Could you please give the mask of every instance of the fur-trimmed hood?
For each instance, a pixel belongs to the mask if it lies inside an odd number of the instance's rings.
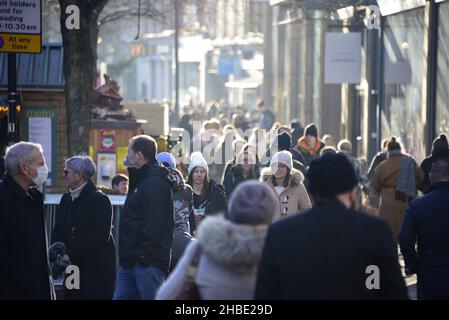
[[[295,169],[292,169],[291,174],[289,185],[289,187],[294,187],[298,186],[302,183],[304,182],[304,175],[299,171]],[[260,181],[263,182],[267,182],[272,185],[271,178],[273,175],[270,167],[268,167],[263,169],[262,168]]]
[[[260,260],[268,226],[264,225],[254,226],[250,225],[236,224],[226,219],[221,216],[208,216],[202,223],[198,231],[197,238],[202,247],[205,254],[214,262],[227,269],[240,274],[246,274],[254,272],[257,268]]]

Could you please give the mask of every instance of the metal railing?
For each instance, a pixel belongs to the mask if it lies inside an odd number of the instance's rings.
[[[51,242],[52,232],[54,227],[59,204],[63,194],[46,194],[44,204],[44,208],[46,225],[48,242],[49,244],[53,243]],[[118,251],[119,231],[120,214],[124,204],[126,196],[116,195],[108,195],[109,198],[113,207],[113,212],[112,233],[114,237],[116,245],[116,251]]]

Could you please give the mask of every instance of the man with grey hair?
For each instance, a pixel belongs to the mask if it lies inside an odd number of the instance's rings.
[[[356,176],[359,182],[365,189],[368,184],[369,184],[361,162],[353,154],[353,149],[351,141],[350,141],[346,139],[341,139],[343,140],[340,140],[337,146],[337,153],[343,154],[351,163],[356,173]]]
[[[442,159],[433,163],[430,173],[430,179],[432,183],[430,190],[422,197],[413,201],[407,210],[398,239],[405,262],[406,275],[417,274],[417,293],[418,299],[449,299],[449,217],[448,213],[449,203],[449,159]],[[414,247],[417,242],[417,249]]]
[[[0,186],[0,299],[54,299],[54,293],[48,260],[46,230],[44,215],[43,196],[36,187],[41,185],[46,181],[48,174],[48,169],[45,163],[42,147],[38,144],[27,142],[19,142],[8,148],[5,159],[6,175]]]

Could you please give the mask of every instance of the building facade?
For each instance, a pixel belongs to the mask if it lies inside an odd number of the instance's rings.
[[[331,133],[336,139],[347,138],[352,141],[358,156],[370,159],[379,150],[381,140],[394,135],[398,137],[407,152],[421,160],[430,152],[432,140],[440,133],[449,132],[449,109],[447,102],[449,91],[445,83],[448,72],[449,23],[446,18],[449,12],[449,1],[397,1],[393,0],[363,1],[313,1],[278,1],[271,1],[265,37],[264,97],[274,106],[281,120],[285,122],[297,117],[304,124],[315,121],[321,129],[320,134]],[[332,33],[343,34],[355,34],[359,45],[351,52],[345,52],[361,64],[356,70],[358,79],[331,83],[328,78],[335,78],[332,62],[339,53],[329,42]],[[336,78],[344,78],[356,71],[349,69],[344,71]],[[336,46],[342,46],[341,40]]]

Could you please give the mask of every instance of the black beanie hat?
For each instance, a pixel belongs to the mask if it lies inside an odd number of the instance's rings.
[[[309,135],[313,136],[317,138],[318,138],[318,130],[315,124],[313,123],[311,124],[309,124],[305,129],[304,136]]]
[[[449,149],[448,143],[448,141],[446,135],[442,134],[440,136],[433,141],[433,150]]]
[[[355,171],[347,157],[342,154],[326,153],[316,160],[312,161],[306,174],[309,182],[309,192],[315,197],[332,197],[346,192],[350,192],[358,183]]]
[[[287,132],[283,132],[277,136],[278,142],[278,147],[279,151],[284,151],[282,150],[290,151],[291,145],[291,137]]]

